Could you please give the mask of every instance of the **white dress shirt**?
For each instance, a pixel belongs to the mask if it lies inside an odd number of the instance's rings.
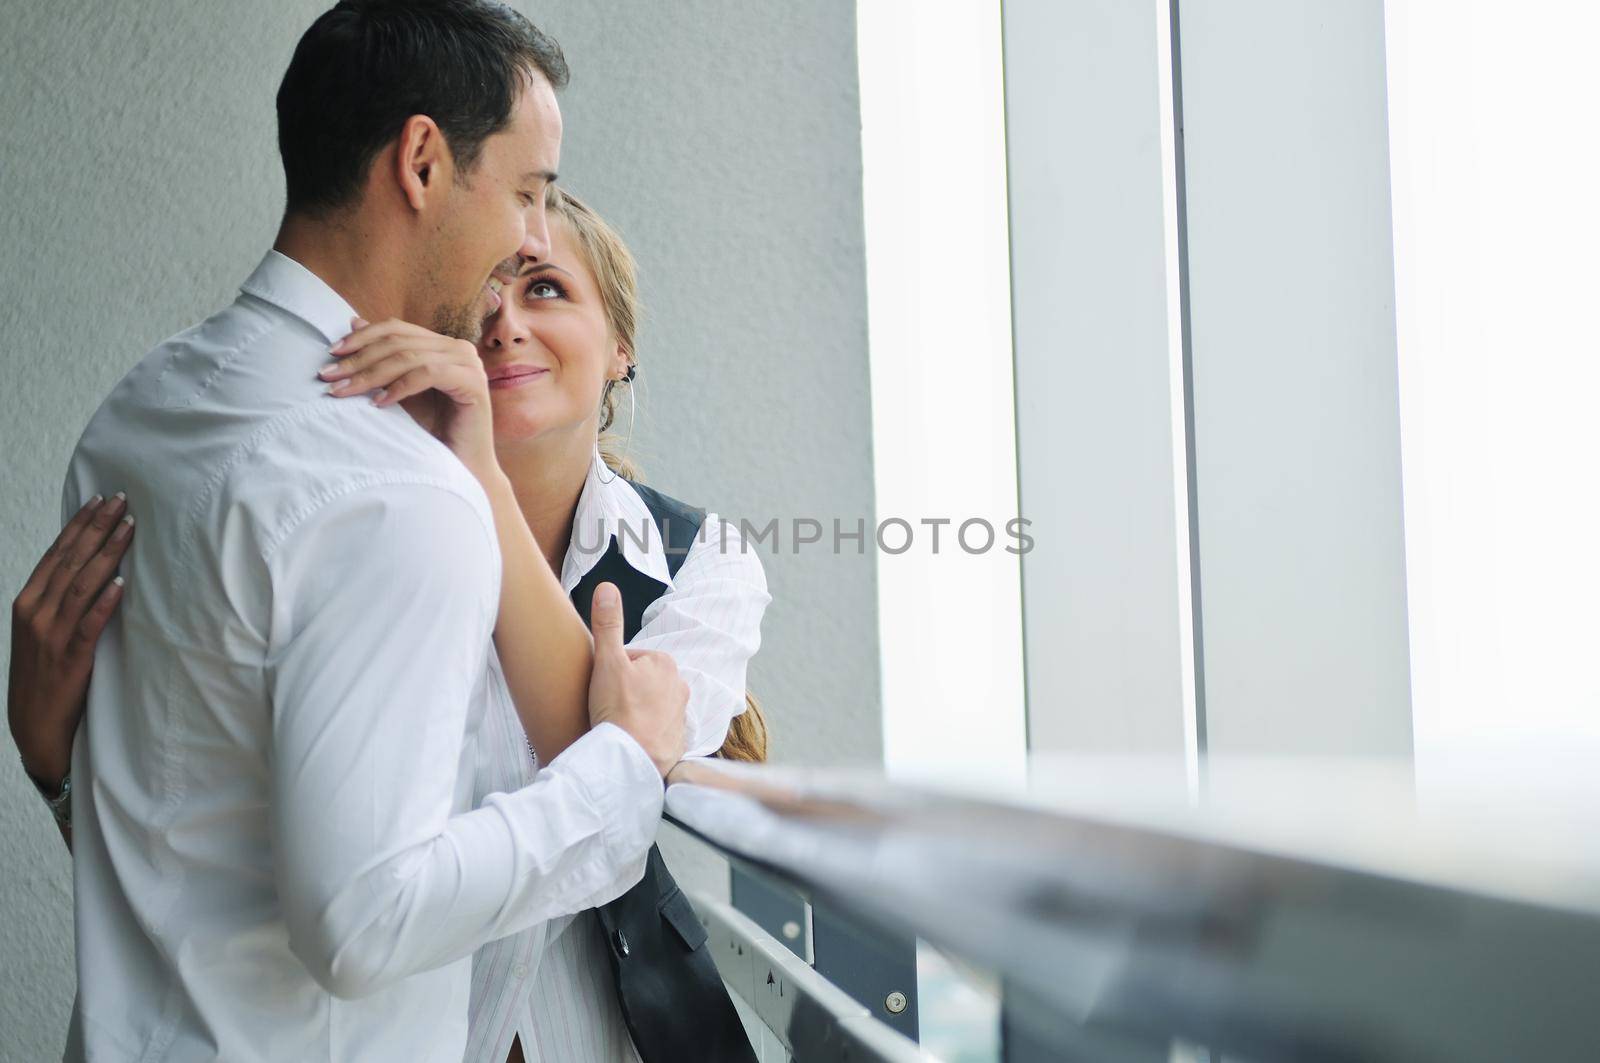
[[[106,1061],[460,1061],[466,1038],[471,952],[485,943],[612,899],[638,878],[661,811],[662,782],[644,751],[619,728],[602,724],[524,785],[474,801],[476,748],[489,700],[488,652],[499,592],[499,554],[486,496],[451,453],[400,409],[327,396],[316,374],[353,315],[348,303],[294,260],[269,252],[232,306],[154,349],[118,384],[87,427],[72,460],[62,507],[70,515],[90,494],[126,490],[140,531],[123,562],[127,594],[97,649],[90,705],[74,751],[74,869],[79,993],[66,1055]]]
[[[572,538],[563,562],[560,582],[569,594],[599,560],[614,535],[628,564],[668,587],[645,611],[629,647],[669,653],[689,687],[687,748],[689,756],[707,756],[721,747],[732,718],[745,709],[746,666],[760,645],[759,625],[770,598],[757,552],[746,544],[735,527],[709,512],[675,577],[669,575],[666,555],[647,506],[630,484],[607,468],[596,452],[575,513]],[[527,1063],[635,1063],[638,1058],[621,1014],[606,944],[592,910],[577,916],[563,916],[478,949],[473,964],[468,1063],[503,1063],[514,1039],[520,1038]],[[527,786],[543,774],[531,755],[515,708],[495,659],[488,711],[478,747],[478,797]]]

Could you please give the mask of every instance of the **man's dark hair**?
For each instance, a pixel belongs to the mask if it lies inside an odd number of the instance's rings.
[[[440,127],[460,172],[471,172],[487,138],[506,127],[519,94],[536,72],[561,89],[570,75],[559,45],[515,10],[493,0],[343,0],[313,23],[299,42],[277,95],[279,145],[286,176],[288,212],[314,215],[349,204],[358,196],[372,162],[412,115],[427,115]]]

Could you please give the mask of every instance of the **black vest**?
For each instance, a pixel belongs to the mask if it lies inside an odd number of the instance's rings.
[[[624,895],[596,910],[606,940],[622,1013],[643,1063],[756,1063],[756,1057],[706,945],[707,935],[687,899],[666,867],[658,848],[650,847],[644,878]],[[575,587],[570,598],[588,626],[594,589],[603,581],[619,587],[624,608],[624,642],[637,635],[645,609],[665,592],[667,586],[633,568],[624,558],[614,535],[600,560]],[[629,480],[649,509],[665,548],[669,573],[675,577],[700,529],[706,513]],[[642,538],[644,528],[631,531]]]

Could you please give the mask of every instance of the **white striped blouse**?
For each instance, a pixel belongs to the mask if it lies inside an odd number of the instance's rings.
[[[746,665],[759,646],[759,624],[770,597],[755,548],[747,549],[738,529],[710,513],[675,578],[669,575],[665,552],[647,506],[628,482],[614,475],[596,453],[579,501],[560,579],[568,594],[602,557],[614,534],[626,561],[635,569],[667,585],[667,591],[643,613],[641,628],[628,647],[663,651],[673,657],[690,690],[688,756],[708,756],[722,745],[731,719],[744,709]],[[527,1063],[637,1063],[638,1057],[623,1021],[602,936],[593,911],[553,919],[478,949],[473,958],[467,1062],[504,1063],[514,1041],[520,1040]],[[475,803],[494,792],[512,792],[532,782],[538,772],[497,660],[491,653],[491,695],[478,746]]]

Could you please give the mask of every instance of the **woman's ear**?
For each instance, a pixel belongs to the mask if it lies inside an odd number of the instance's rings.
[[[415,212],[425,209],[429,193],[450,180],[453,161],[443,134],[432,119],[424,115],[413,115],[404,122],[396,143],[395,176],[409,205]]]
[[[618,342],[614,347],[612,367],[609,376],[613,379],[621,379],[626,377],[629,367],[628,355],[622,344]]]

